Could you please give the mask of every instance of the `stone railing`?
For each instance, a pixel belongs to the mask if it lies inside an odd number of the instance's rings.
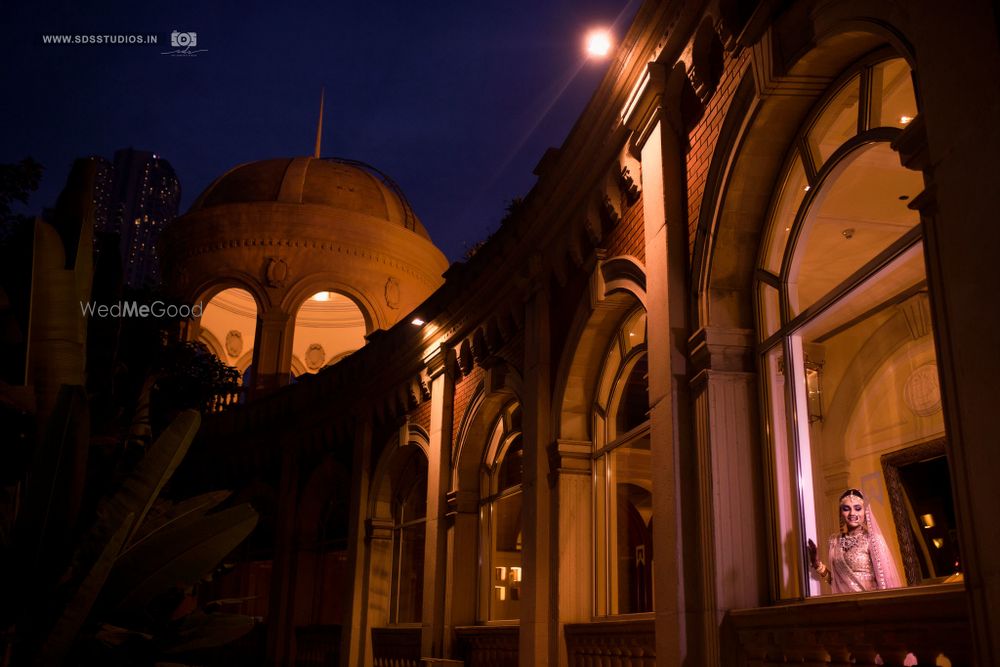
[[[971,641],[964,589],[959,585],[922,587],[851,596],[843,595],[814,598],[801,603],[730,612],[725,620],[737,637],[741,663],[751,667],[766,667],[795,663],[821,667],[832,665],[932,666],[941,664],[954,666],[971,665]]]
[[[519,628],[515,625],[496,625],[492,626],[471,626],[457,627],[455,631],[458,656],[464,661],[465,667],[518,667]]]
[[[656,663],[654,622],[652,618],[633,619],[621,620],[617,619],[577,624],[567,624],[564,631],[569,663],[570,667],[653,667]]]
[[[338,667],[339,659],[341,636],[341,625],[310,625],[296,627],[295,631],[296,645],[296,667]]]
[[[371,629],[374,667],[421,667],[420,651],[421,639],[421,627],[383,627]]]

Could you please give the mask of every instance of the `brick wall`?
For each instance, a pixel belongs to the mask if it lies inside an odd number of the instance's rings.
[[[641,196],[636,203],[629,207],[625,201],[620,202],[623,212],[621,220],[608,235],[604,243],[609,257],[624,255],[631,255],[644,263],[645,259],[644,229],[643,218],[643,204]]]
[[[456,380],[454,395],[454,416],[452,438],[452,444],[453,448],[458,437],[461,426],[477,388],[483,380],[484,372],[480,366],[476,365],[468,375]]]
[[[750,49],[743,49],[735,59],[730,51],[725,53],[723,73],[715,93],[709,100],[703,117],[688,135],[691,148],[687,156],[689,243],[689,252],[693,253],[696,228],[699,220],[707,177],[722,125],[734,95],[749,63]]]

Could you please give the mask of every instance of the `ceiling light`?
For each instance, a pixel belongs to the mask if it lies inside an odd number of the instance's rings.
[[[899,122],[904,125],[905,125],[909,123],[913,120],[913,117],[907,115],[903,115],[899,117]]]
[[[410,323],[416,326],[423,326],[426,322],[418,317],[415,317]]]
[[[322,291],[324,292],[318,292],[311,297],[314,301],[320,302],[324,302],[329,300],[330,296],[329,292]]]

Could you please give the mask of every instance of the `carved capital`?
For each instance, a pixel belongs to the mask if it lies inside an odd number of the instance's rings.
[[[479,498],[477,492],[462,490],[453,490],[446,493],[446,516],[452,517],[458,514],[474,514],[478,513],[479,503]]]
[[[565,439],[559,439],[548,445],[548,454],[551,472],[554,476],[565,475],[590,475],[593,447],[591,442]]]
[[[448,373],[454,376],[455,364],[455,356],[454,352],[449,346],[442,344],[427,357],[424,361],[429,379],[433,381],[437,377],[443,373]]]
[[[753,343],[753,331],[746,329],[734,329],[710,327],[703,327],[690,337],[688,343],[688,350],[694,376],[709,370],[735,372],[752,372],[754,368]]]

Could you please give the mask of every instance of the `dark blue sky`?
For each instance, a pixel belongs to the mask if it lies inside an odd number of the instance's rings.
[[[2,85],[0,162],[13,162],[29,154],[46,166],[44,180],[27,208],[34,213],[54,202],[74,158],[97,153],[110,158],[115,149],[128,146],[157,152],[171,161],[182,183],[182,212],[213,179],[236,164],[265,158],[312,154],[321,86],[326,89],[323,155],[364,160],[396,179],[439,247],[453,260],[496,228],[507,200],[527,193],[534,181],[532,170],[547,147],[560,145],[603,76],[607,63],[587,61],[582,52],[582,37],[589,27],[613,24],[619,39],[639,6],[639,0],[378,1],[366,3],[337,1],[309,4],[217,3],[210,7],[184,2],[29,3],[4,6],[4,36],[0,43]],[[115,34],[119,33],[158,34],[159,45],[44,45],[43,34]],[[190,58],[168,57],[170,31],[195,31],[202,53]]]

